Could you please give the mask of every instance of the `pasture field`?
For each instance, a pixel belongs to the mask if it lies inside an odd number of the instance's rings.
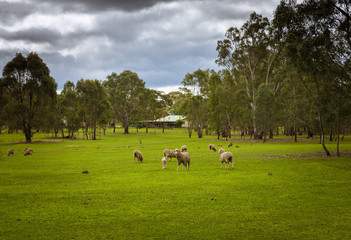
[[[138,134],[134,132],[128,135],[108,133],[95,141],[78,139],[48,139],[45,134],[35,134],[33,144],[17,143],[24,140],[24,135],[0,134],[0,239],[351,239],[351,137],[346,137],[339,147],[345,153],[340,157],[326,157],[321,154],[322,148],[317,139],[309,140],[302,138],[295,144],[291,138],[282,137],[265,143],[238,138],[228,139],[234,146],[228,149],[226,140],[217,140],[215,135],[198,139],[195,134],[190,140],[184,130],[151,130],[147,135],[143,128]],[[185,143],[191,156],[190,171],[185,171],[182,165],[176,172],[177,164],[176,158],[167,163],[167,168],[163,170],[161,166],[162,150],[180,148]],[[221,146],[234,154],[234,169],[220,169],[219,155],[215,152],[209,152],[208,143]],[[136,148],[144,154],[144,163],[133,163],[132,153]],[[23,156],[23,150],[28,147],[35,149],[33,156]],[[15,148],[15,155],[9,157],[5,154],[9,148]],[[326,142],[330,151],[336,152],[335,143]]]

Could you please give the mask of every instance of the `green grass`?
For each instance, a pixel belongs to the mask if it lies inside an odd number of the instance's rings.
[[[143,128],[138,135],[134,132],[129,135],[108,133],[96,141],[76,140],[58,140],[50,142],[45,135],[34,135],[34,144],[14,144],[24,139],[23,135],[1,134],[0,185],[0,239],[351,239],[351,158],[348,153],[339,158],[314,155],[322,152],[322,147],[317,142],[300,138],[298,143],[293,143],[290,137],[264,143],[247,140],[231,139],[235,147],[228,149],[224,140],[217,140],[215,136],[206,136],[202,139],[188,137],[184,130],[167,130],[164,134],[159,130],[151,130],[147,135]],[[182,166],[176,172],[177,164],[174,158],[163,171],[161,164],[162,150],[180,148],[185,143],[192,157],[190,171],[186,172]],[[234,170],[220,169],[219,154],[208,150],[208,143],[221,145],[234,153]],[[132,152],[136,149],[141,150],[144,156],[144,164],[133,163]],[[351,139],[347,138],[340,144],[341,151],[351,151]],[[23,152],[26,147],[34,148],[34,155],[24,157]],[[9,157],[5,155],[9,148],[15,148],[15,157]],[[332,151],[336,151],[335,142],[326,146]],[[89,174],[83,174],[83,170],[88,170]]]

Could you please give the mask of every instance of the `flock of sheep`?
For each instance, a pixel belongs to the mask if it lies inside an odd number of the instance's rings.
[[[187,152],[187,147],[188,146],[184,145],[179,149],[175,149],[174,151],[169,149],[164,149],[163,151],[162,166],[164,170],[166,168],[166,164],[169,157],[169,162],[173,158],[177,159],[178,163],[177,172],[179,169],[179,165],[183,164],[185,170],[189,170],[190,164],[191,155]],[[231,163],[233,169],[233,154],[230,152],[225,152],[224,148],[219,148],[218,152],[220,156],[221,168],[223,168],[223,163],[225,163],[225,169],[229,169],[229,164]],[[134,160],[134,163],[136,158],[138,162],[142,163],[143,161],[143,157],[141,151],[137,150],[134,150],[133,155],[133,162]],[[33,154],[33,149],[31,148],[26,148],[24,154],[24,156],[31,155]],[[209,144],[209,147],[210,151],[217,151],[216,147],[213,144]],[[9,149],[7,153],[8,156],[13,155],[14,155],[14,149]],[[230,143],[229,142],[228,147],[228,148],[232,146],[234,144]]]
[[[163,156],[162,161],[161,159],[163,169],[167,168],[165,167],[169,157],[169,162],[173,158],[177,158],[178,164],[177,171],[178,171],[181,164],[183,164],[185,170],[189,170],[190,164],[191,155],[187,152],[187,147],[188,146],[184,145],[179,149],[175,149],[174,151],[169,149],[164,149],[163,152]],[[231,163],[233,169],[233,154],[230,152],[226,152],[223,148],[219,148],[218,152],[220,156],[221,168],[223,168],[223,163],[225,163],[225,169],[229,169],[230,165],[229,164]],[[138,150],[134,150],[133,155],[133,162],[137,157],[137,161],[141,163],[143,162],[143,157],[141,151]],[[212,144],[209,144],[209,147],[210,151],[217,151],[216,147]],[[230,143],[229,142],[228,147],[228,148],[232,146],[234,144]]]

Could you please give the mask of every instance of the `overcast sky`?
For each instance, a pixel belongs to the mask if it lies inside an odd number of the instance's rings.
[[[94,79],[105,80],[106,76],[114,72],[118,74],[125,70],[130,70],[137,73],[146,83],[146,87],[166,91],[178,89],[174,87],[180,84],[186,73],[200,69],[219,69],[214,62],[217,56],[216,47],[217,41],[223,39],[227,29],[232,26],[241,27],[244,22],[248,20],[250,13],[254,11],[271,19],[275,8],[279,4],[279,0],[197,0],[193,1],[181,0],[42,0],[0,0],[0,66],[1,72],[8,61],[14,58],[16,53],[20,52],[25,56],[30,52],[37,52],[48,66],[60,89],[62,89],[65,82],[69,80],[75,82],[80,79]]]

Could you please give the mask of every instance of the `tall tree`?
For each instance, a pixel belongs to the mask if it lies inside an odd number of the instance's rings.
[[[108,90],[110,99],[112,105],[114,117],[118,119],[122,124],[124,128],[124,133],[127,134],[129,133],[129,129],[130,123],[136,114],[139,114],[138,109],[143,103],[143,98],[145,94],[145,82],[139,78],[137,74],[128,70],[124,70],[120,75],[113,73],[107,76],[107,80],[104,84]]]
[[[1,81],[2,90],[1,94],[6,97],[7,101],[5,108],[6,113],[5,115],[8,126],[17,129],[22,129],[26,139],[26,142],[30,143],[32,141],[33,129],[39,129],[47,119],[48,113],[55,108],[56,91],[57,85],[55,81],[50,75],[50,70],[39,56],[35,53],[30,53],[27,57],[23,57],[19,52],[11,61],[7,63],[3,70],[3,77]]]
[[[183,108],[186,112],[188,117],[192,122],[194,129],[198,134],[198,138],[202,138],[203,134],[203,128],[207,125],[208,117],[207,111],[208,103],[209,80],[210,76],[210,69],[204,70],[199,69],[194,72],[186,74],[186,75],[181,83],[186,87],[182,89],[186,92],[187,97],[185,103],[184,108]]]
[[[105,121],[107,117],[108,111],[110,105],[108,100],[106,91],[100,81],[96,80],[79,80],[76,87],[78,95],[78,100],[82,108],[84,113],[84,117],[85,131],[87,139],[88,139],[88,131],[89,127],[92,128],[92,140],[96,140],[97,127],[100,122]]]
[[[330,153],[325,144],[325,131],[327,120],[332,113],[333,107],[337,101],[342,102],[335,97],[342,97],[343,96],[330,90],[345,89],[350,82],[350,49],[349,40],[350,10],[350,4],[345,1],[329,0],[317,1],[307,0],[299,4],[294,1],[282,1],[276,10],[273,22],[278,34],[281,44],[284,48],[285,54],[288,60],[293,64],[300,74],[299,80],[303,83],[315,107],[318,119],[321,143],[326,154],[329,156]],[[337,91],[340,93],[347,93],[347,91]]]
[[[74,137],[74,133],[79,130],[82,126],[83,116],[83,109],[80,105],[78,99],[78,94],[74,83],[70,81],[68,81],[64,84],[64,88],[60,95],[61,95],[63,103],[63,114],[65,122],[66,127],[68,131],[68,136],[72,138]],[[62,135],[64,138],[64,133],[62,129]]]
[[[256,112],[256,100],[258,88],[262,83],[270,84],[271,78],[272,66],[277,54],[277,51],[272,41],[270,23],[267,18],[254,12],[250,16],[249,20],[239,29],[234,27],[228,29],[225,35],[225,39],[218,42],[217,46],[218,56],[216,63],[220,66],[222,66],[229,70],[233,75],[236,81],[246,93],[248,97],[253,119],[252,119],[255,137],[258,135],[256,125],[256,115],[252,113]],[[279,82],[276,86],[277,90],[281,87]]]

